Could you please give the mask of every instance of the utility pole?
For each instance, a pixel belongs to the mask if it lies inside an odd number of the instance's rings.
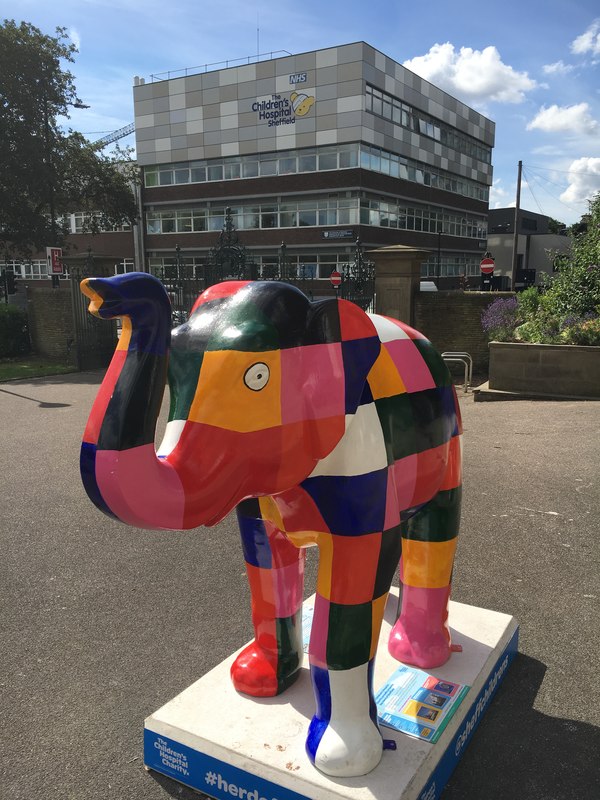
[[[518,163],[518,170],[516,196],[516,200],[514,218],[512,261],[511,282],[511,291],[515,290],[516,275],[518,256],[518,226],[520,206],[521,185],[522,171],[522,162],[521,159]]]

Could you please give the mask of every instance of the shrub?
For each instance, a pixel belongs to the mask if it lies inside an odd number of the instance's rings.
[[[30,352],[30,343],[27,316],[23,310],[15,306],[2,303],[0,305],[0,357],[5,358],[13,357],[26,354]]]
[[[548,279],[540,292],[535,286],[527,289],[511,300],[495,300],[482,314],[482,324],[490,339],[501,341],[524,341],[534,343],[600,345],[600,193],[591,200],[586,231],[573,239],[571,255],[562,259],[556,275]]]
[[[525,319],[533,318],[540,308],[541,298],[540,292],[536,286],[531,286],[520,293],[517,298],[520,315]]]
[[[510,298],[500,298],[491,303],[482,314],[482,326],[484,331],[488,334],[489,338],[498,341],[511,341],[514,337],[514,331],[519,322],[518,307],[518,302],[516,297]]]
[[[579,320],[568,326],[562,331],[561,336],[567,343],[571,344],[591,346],[600,346],[600,317],[594,317],[592,318]]]

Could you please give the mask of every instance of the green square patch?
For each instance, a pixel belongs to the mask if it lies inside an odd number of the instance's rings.
[[[330,669],[339,670],[350,669],[369,662],[372,632],[372,602],[353,605],[344,605],[330,602],[329,617],[329,632],[327,644],[327,664]]]

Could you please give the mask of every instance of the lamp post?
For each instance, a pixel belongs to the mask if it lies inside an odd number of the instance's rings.
[[[280,246],[279,253],[279,273],[283,281],[287,278],[287,262],[286,258],[287,248],[286,244],[282,241]]]
[[[522,170],[522,161],[518,161],[518,170],[515,207],[514,212],[514,220],[512,256],[511,267],[511,291],[515,291],[516,276],[518,260],[518,233],[519,227],[520,205]]]
[[[182,260],[180,244],[176,244],[175,249],[176,254],[174,263],[175,271],[174,280],[175,278],[175,295],[178,308],[175,309],[174,316],[178,323],[185,321],[184,297],[183,268],[184,266]]]

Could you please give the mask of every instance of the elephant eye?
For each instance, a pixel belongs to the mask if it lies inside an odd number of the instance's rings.
[[[263,363],[257,363],[249,367],[244,376],[244,381],[247,387],[253,391],[259,391],[263,389],[269,381],[270,373],[268,366]]]

